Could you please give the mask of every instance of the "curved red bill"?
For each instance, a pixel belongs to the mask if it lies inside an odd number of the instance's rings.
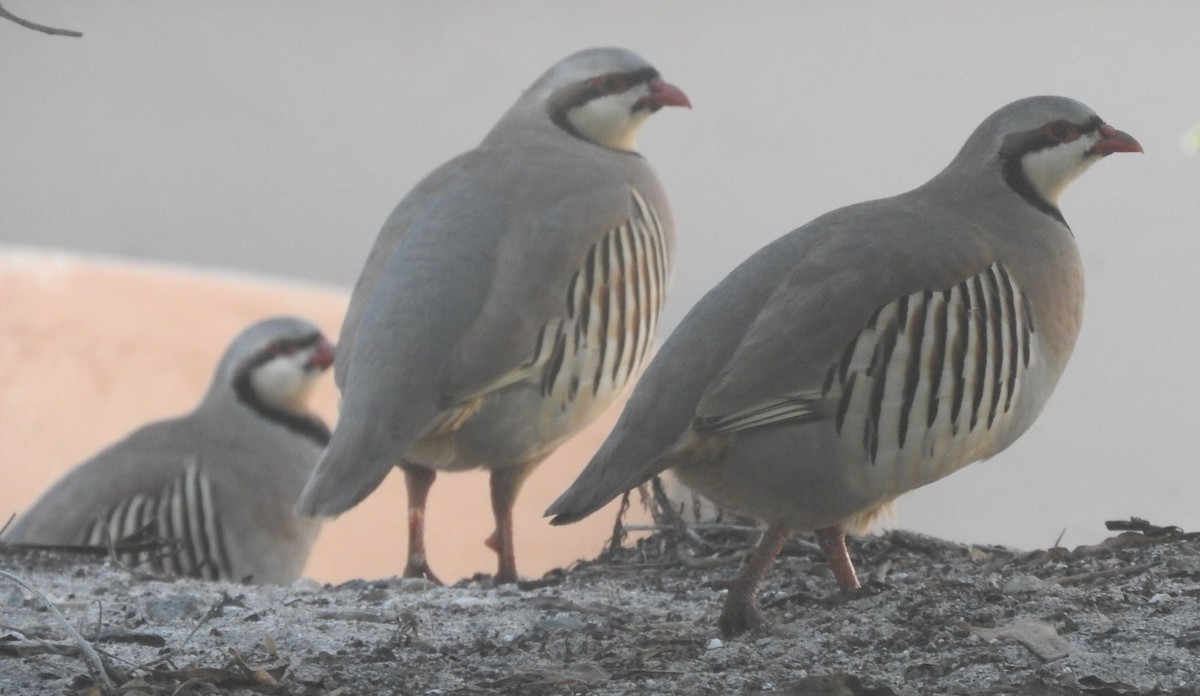
[[[335,356],[335,346],[323,337],[319,337],[315,345],[316,350],[307,364],[311,367],[317,367],[323,370],[327,369],[333,365]]]
[[[1145,152],[1137,140],[1127,133],[1120,131],[1104,123],[1099,129],[1099,133],[1103,137],[1091,147],[1089,152],[1103,156],[1120,152]]]
[[[691,108],[690,100],[683,91],[659,78],[655,78],[648,83],[652,93],[639,101],[639,105],[656,110],[666,106],[678,106]]]

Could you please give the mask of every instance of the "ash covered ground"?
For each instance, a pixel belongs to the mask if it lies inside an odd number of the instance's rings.
[[[724,595],[711,584],[734,575],[757,530],[725,524],[672,527],[536,580],[499,588],[483,577],[444,588],[398,578],[352,581],[335,587],[304,580],[282,588],[156,578],[96,558],[0,547],[0,568],[22,579],[55,605],[80,637],[73,637],[40,597],[0,577],[0,695],[58,694],[290,694],[312,696],[363,694],[591,694],[791,694],[797,696],[868,696],[977,694],[1115,696],[1200,694],[1200,535],[1138,522],[1097,546],[1024,552],[1000,547],[963,545],[899,531],[852,541],[851,552],[866,583],[855,595],[840,594],[816,546],[803,539],[791,539],[768,577],[760,598],[770,625],[758,633],[724,639],[715,627]]]

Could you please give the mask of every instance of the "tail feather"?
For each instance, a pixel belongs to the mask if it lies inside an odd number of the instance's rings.
[[[621,423],[569,489],[553,502],[544,514],[554,516],[550,523],[554,525],[569,524],[580,520],[597,511],[617,496],[632,488],[640,485],[670,468],[718,460],[724,455],[728,440],[727,436],[700,434],[690,430],[665,451],[656,456],[640,457],[631,453],[650,451],[652,443],[618,437],[621,427]]]
[[[361,502],[381,484],[393,466],[393,462],[381,457],[366,460],[350,456],[342,452],[336,436],[325,452],[313,473],[310,477],[294,507],[296,515],[307,517],[331,517],[343,513]]]
[[[618,491],[611,494],[602,494],[597,490],[588,488],[578,482],[561,495],[545,512],[544,516],[553,516],[550,521],[551,525],[560,526],[577,522],[597,511],[622,492]],[[638,484],[634,483],[630,488]]]
[[[557,526],[576,522],[592,514],[624,492],[649,480],[669,466],[668,457],[660,457],[643,462],[641,466],[624,466],[616,459],[604,456],[609,448],[604,448],[592,460],[572,485],[551,504],[543,515],[553,517],[549,523]]]

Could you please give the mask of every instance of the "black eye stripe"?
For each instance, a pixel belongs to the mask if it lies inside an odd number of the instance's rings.
[[[1021,162],[1027,154],[1063,144],[1063,141],[1054,139],[1047,131],[1053,127],[1049,123],[1032,130],[1011,135],[1005,141],[1000,152],[1002,175],[1009,187],[1034,207],[1066,225],[1065,219],[1056,206],[1040,197],[1026,178]],[[1076,139],[1098,131],[1104,123],[1098,116],[1094,116],[1086,124],[1068,123],[1079,132]]]
[[[645,68],[640,70],[624,74],[623,76],[630,87],[640,84],[648,82],[659,77],[658,71],[653,68]]]
[[[1074,131],[1075,135],[1071,140],[1096,132],[1103,124],[1102,120],[1095,118],[1084,124],[1080,124],[1065,120],[1061,120],[1048,123],[1037,129],[1010,137],[1010,144],[1005,147],[1006,151],[1019,157],[1030,152],[1058,145],[1064,142],[1061,138],[1071,135],[1066,131]]]
[[[607,95],[604,91],[592,86],[585,82],[583,87],[558,106],[554,115],[556,119],[563,114],[592,100]],[[615,73],[610,76],[622,78],[626,86],[625,91],[657,78],[660,74],[653,68],[646,68],[625,73]]]
[[[321,336],[319,333],[315,333],[293,342],[293,344],[298,349],[305,348],[316,344]]]
[[[282,347],[291,346],[294,352],[313,346],[321,339],[321,333],[314,333],[299,339],[280,339],[273,341],[248,360],[239,372],[248,373],[278,356]]]
[[[609,77],[618,77],[624,80],[625,88],[623,92],[649,82],[659,77],[658,71],[651,67],[647,67],[623,73],[613,73],[597,76],[576,84],[560,89],[549,101],[547,108],[551,121],[565,132],[581,140],[588,140],[575,130],[568,117],[571,111],[593,100],[609,94],[589,83],[594,79]]]

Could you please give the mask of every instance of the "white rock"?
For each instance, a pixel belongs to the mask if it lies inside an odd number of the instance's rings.
[[[323,589],[323,585],[314,579],[309,577],[302,577],[291,583],[290,588],[293,592],[300,594],[310,594],[318,592]]]
[[[482,597],[472,596],[462,596],[450,600],[449,605],[456,608],[469,608],[495,604],[494,600]]]
[[[1002,591],[1007,594],[1013,594],[1035,592],[1039,592],[1046,589],[1047,583],[1041,579],[1031,575],[1015,575],[1003,583]]]

